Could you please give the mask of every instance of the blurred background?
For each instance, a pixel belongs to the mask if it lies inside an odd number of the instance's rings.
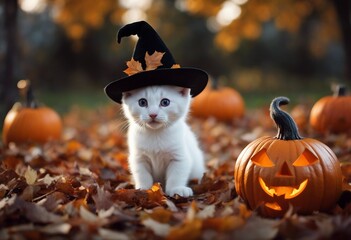
[[[16,83],[21,79],[30,79],[33,84],[34,92],[39,100],[63,113],[67,111],[74,105],[93,107],[111,103],[104,94],[103,89],[106,84],[125,75],[123,71],[126,67],[125,63],[131,58],[136,38],[125,38],[120,45],[116,41],[116,33],[122,25],[139,20],[146,20],[153,26],[168,46],[177,62],[183,66],[190,66],[204,69],[223,86],[232,86],[242,94],[248,107],[252,108],[267,105],[275,95],[286,95],[295,103],[306,99],[312,101],[323,95],[331,95],[331,84],[342,83],[349,86],[351,82],[351,22],[350,17],[351,5],[349,0],[98,0],[0,0],[0,101],[1,123],[8,110],[18,98]]]

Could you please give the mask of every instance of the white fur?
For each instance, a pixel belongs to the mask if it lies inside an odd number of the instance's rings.
[[[186,116],[189,110],[191,98],[190,93],[190,89],[171,86],[152,86],[128,92],[123,94],[122,104],[125,115],[129,121],[128,137],[129,151],[129,163],[136,189],[148,189],[152,186],[154,182],[160,182],[165,189],[166,194],[172,196],[176,194],[185,197],[193,195],[192,189],[186,186],[190,179],[201,179],[205,169],[202,151],[200,149],[197,140],[195,136],[186,122]],[[145,98],[148,103],[147,107],[141,107],[138,102],[140,98]],[[165,98],[170,100],[169,106],[161,106],[160,101]],[[155,123],[151,123],[152,121],[150,114],[156,114]]]

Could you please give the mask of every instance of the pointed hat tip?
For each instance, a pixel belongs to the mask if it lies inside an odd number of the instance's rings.
[[[127,24],[120,28],[117,34],[117,42],[120,43],[122,38],[125,37],[127,37],[131,35],[138,35],[139,39],[144,28],[151,28],[151,26],[145,21],[137,21],[139,22],[135,22],[128,24]]]

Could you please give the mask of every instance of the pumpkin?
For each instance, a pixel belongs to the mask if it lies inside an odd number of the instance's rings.
[[[343,86],[337,86],[335,92],[333,96],[326,96],[318,100],[313,106],[311,110],[310,117],[309,121],[312,128],[316,131],[320,133],[337,133],[350,132],[351,128],[351,96],[346,96],[346,88]]]
[[[214,117],[219,120],[224,121],[230,121],[234,119],[243,117],[245,109],[245,105],[243,99],[239,93],[234,89],[230,87],[223,87],[219,88],[216,80],[212,80],[212,86],[208,85],[201,94],[194,98],[191,107],[191,112],[193,116],[204,118],[210,117]]]
[[[50,140],[55,140],[60,139],[62,130],[62,122],[60,117],[56,111],[48,107],[39,107],[35,102],[30,84],[28,80],[21,80],[18,85],[26,99],[26,103],[24,104],[17,102],[7,114],[4,120],[2,138],[3,136],[3,143],[7,146],[11,141],[17,144],[24,143],[44,143]]]
[[[267,136],[259,138],[247,145],[239,155],[235,165],[234,174],[236,191],[251,209],[257,209],[263,216],[270,217],[282,217],[291,205],[297,213],[305,214],[309,214],[315,211],[327,211],[333,207],[337,201],[342,191],[342,176],[340,164],[337,158],[331,149],[320,141],[310,138],[303,138],[299,135],[296,124],[289,114],[282,110],[278,106],[289,103],[289,99],[285,97],[278,97],[272,101],[270,108],[270,114],[276,125],[279,133],[274,137]]]

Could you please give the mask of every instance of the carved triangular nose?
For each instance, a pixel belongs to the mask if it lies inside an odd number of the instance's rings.
[[[279,176],[292,176],[292,174],[287,163],[285,162],[284,162],[281,167],[278,173],[276,174]]]

